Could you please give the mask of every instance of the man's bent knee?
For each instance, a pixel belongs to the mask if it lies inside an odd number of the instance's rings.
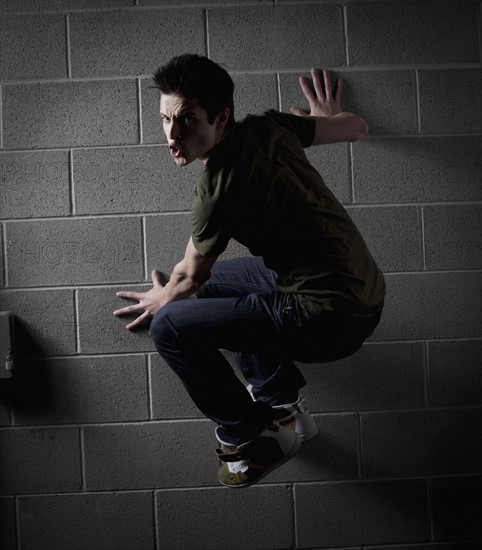
[[[168,303],[158,311],[153,318],[150,325],[150,335],[157,349],[167,346],[165,345],[172,346],[178,337],[179,335],[177,330],[171,319],[172,310],[176,307],[176,302]]]

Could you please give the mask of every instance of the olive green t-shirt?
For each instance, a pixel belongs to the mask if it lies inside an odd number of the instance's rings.
[[[261,116],[249,116],[233,128],[212,151],[201,180],[196,188],[192,214],[192,237],[195,248],[204,256],[217,256],[223,252],[231,238],[246,246],[254,256],[261,256],[267,266],[277,272],[277,289],[292,294],[310,311],[332,310],[349,313],[360,313],[381,303],[385,294],[384,280],[361,235],[345,210],[307,159],[303,148],[312,144],[316,125],[312,118],[269,111]]]

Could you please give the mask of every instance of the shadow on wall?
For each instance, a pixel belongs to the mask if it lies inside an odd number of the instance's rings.
[[[397,136],[390,139],[371,137],[353,146],[353,157],[357,202],[413,202],[430,200],[447,201],[476,200],[480,199],[480,176],[482,164],[478,154],[482,141],[481,137],[467,136],[459,136],[415,137]],[[380,181],[384,181],[383,190],[379,188]]]
[[[41,343],[18,317],[14,315],[15,353],[15,367],[12,379],[2,381],[0,388],[0,401],[3,407],[9,408],[14,405],[17,413],[39,412],[48,410],[53,400],[53,396],[46,369],[47,364],[46,351]]]

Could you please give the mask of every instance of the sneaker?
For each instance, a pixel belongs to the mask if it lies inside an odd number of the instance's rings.
[[[296,431],[303,441],[307,441],[316,436],[318,432],[318,428],[313,418],[310,414],[308,408],[304,399],[299,398],[297,402],[272,407],[275,412],[275,416],[274,423],[283,426],[290,428]],[[254,401],[255,399],[252,392],[252,385],[248,385],[247,389]]]
[[[275,423],[295,430],[303,441],[309,440],[315,437],[318,432],[318,428],[313,418],[310,414],[304,400],[300,398],[297,402],[291,404],[287,404],[279,406],[273,406],[275,413]]]
[[[300,448],[301,440],[297,433],[287,428],[273,424],[265,429],[253,440],[238,446],[233,445],[221,440],[216,428],[216,437],[222,447],[215,450],[220,463],[218,474],[218,478],[221,484],[233,488],[242,488],[255,484],[272,471],[293,457]]]

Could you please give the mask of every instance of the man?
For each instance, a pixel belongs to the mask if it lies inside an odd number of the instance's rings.
[[[250,116],[240,123],[234,122],[233,83],[227,72],[208,58],[187,54],[173,59],[155,73],[154,80],[160,91],[160,114],[172,158],[181,167],[199,158],[205,165],[203,176],[197,186],[192,213],[192,232],[183,258],[175,267],[168,283],[163,287],[158,270],[152,273],[153,288],[147,292],[117,292],[117,296],[139,302],[115,311],[114,315],[139,314],[126,328],[131,329],[151,319],[150,332],[159,353],[179,377],[197,407],[217,424],[219,482],[232,488],[250,485],[296,454],[302,440],[316,436],[317,428],[297,392],[306,382],[293,360],[308,362],[334,361],[357,351],[379,322],[385,293],[384,279],[351,219],[306,158],[303,148],[308,146],[358,140],[368,132],[367,124],[359,115],[342,111],[340,103],[342,80],[338,80],[334,97],[328,71],[312,70],[313,91],[307,78],[300,78],[300,85],[310,105],[310,114],[292,108],[293,115],[270,111],[261,116]],[[254,257],[215,262],[231,238],[247,246]],[[232,350],[249,386],[245,389],[219,349]],[[198,300],[183,300],[196,293]]]

